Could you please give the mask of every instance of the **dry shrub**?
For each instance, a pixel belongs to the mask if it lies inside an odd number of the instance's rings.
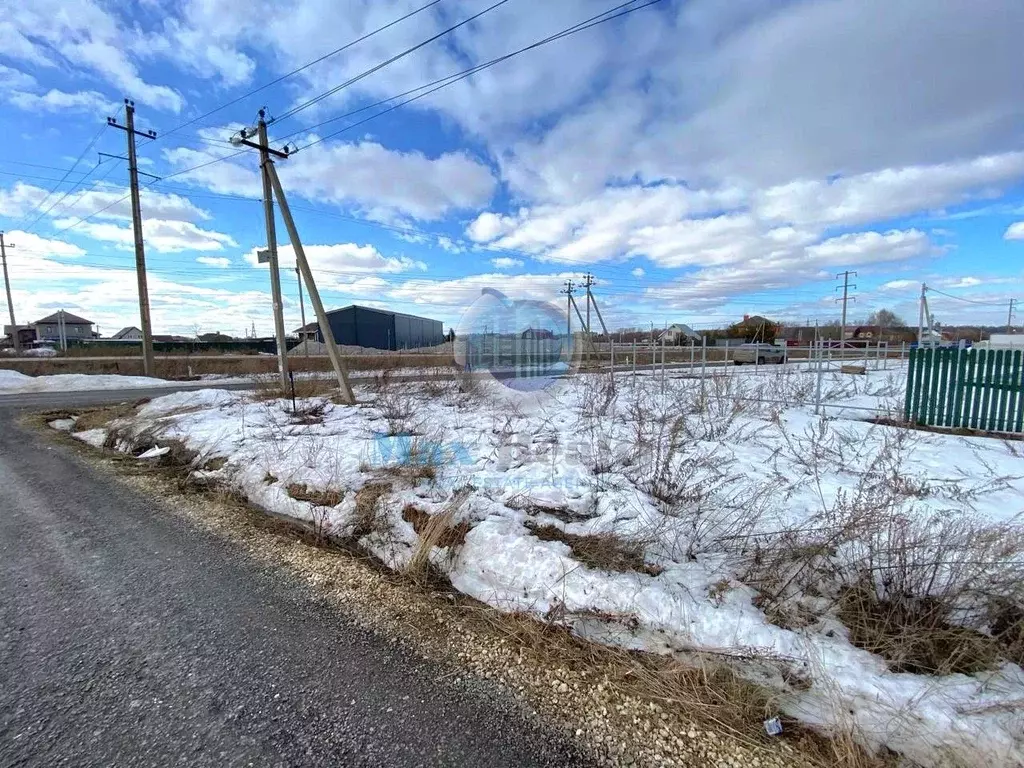
[[[303,484],[292,483],[287,486],[287,494],[295,500],[307,502],[314,506],[321,507],[336,507],[343,500],[344,492],[336,489],[315,489]]]
[[[364,485],[356,492],[351,535],[355,540],[375,532],[381,532],[385,526],[385,518],[382,514],[380,500],[392,491],[392,484],[384,482],[372,482]]]
[[[430,560],[430,555],[434,547],[449,547],[449,557],[454,558],[458,545],[459,535],[457,526],[454,521],[456,510],[447,509],[435,515],[427,515],[425,520],[421,522],[418,543],[404,570],[405,575],[421,585],[433,584],[440,585],[446,581]],[[464,542],[465,532],[461,537]]]
[[[465,538],[471,528],[469,521],[462,521],[455,523],[453,519],[455,510],[449,508],[442,513],[434,516],[412,504],[407,504],[402,511],[402,516],[405,521],[410,523],[422,542],[430,539],[431,545],[444,548],[449,547],[460,546],[465,543]]]
[[[638,572],[653,576],[659,575],[663,571],[660,567],[647,564],[644,557],[645,547],[643,542],[626,539],[612,532],[592,534],[573,534],[553,525],[540,525],[526,523],[532,534],[543,541],[557,541],[567,544],[571,549],[573,557],[589,568],[621,573]]]

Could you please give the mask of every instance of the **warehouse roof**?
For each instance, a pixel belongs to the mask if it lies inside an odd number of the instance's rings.
[[[360,305],[352,304],[344,307],[328,311],[326,314],[330,315],[336,313],[352,309],[357,309],[379,313],[393,316],[410,317],[420,319],[432,320],[434,319],[416,315],[410,315],[410,314]]]

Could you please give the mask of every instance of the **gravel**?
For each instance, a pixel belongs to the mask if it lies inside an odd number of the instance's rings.
[[[0,413],[0,766],[362,766],[554,766],[591,764],[568,739],[529,713],[518,700],[482,677],[455,683],[447,666],[353,620],[326,582],[348,568],[348,562],[246,525],[238,510],[176,495],[173,481],[117,482],[109,461],[83,462],[84,450],[53,433],[51,441],[16,426],[9,411]]]

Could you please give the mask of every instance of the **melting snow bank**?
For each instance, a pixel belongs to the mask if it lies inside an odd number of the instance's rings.
[[[114,390],[165,386],[174,382],[150,377],[97,374],[68,374],[48,375],[31,377],[12,370],[0,369],[0,394],[77,391]]]
[[[503,610],[527,612],[568,626],[594,641],[683,658],[697,650],[733,658],[741,673],[778,691],[781,711],[804,722],[849,733],[872,746],[886,746],[924,765],[1024,765],[1024,670],[1004,660],[968,674],[913,674],[852,643],[823,575],[859,569],[878,524],[840,539],[825,523],[883,509],[892,519],[915,521],[981,520],[1011,530],[1024,503],[1024,459],[1015,442],[910,431],[863,421],[870,407],[883,415],[898,410],[904,373],[898,370],[853,377],[829,372],[822,383],[828,418],[803,405],[818,385],[813,373],[782,368],[774,372],[732,371],[706,379],[619,376],[614,390],[605,376],[581,376],[542,396],[513,396],[494,382],[465,392],[466,382],[379,386],[360,393],[361,406],[347,408],[319,399],[301,400],[296,414],[285,400],[254,401],[244,393],[209,390],[176,393],[141,405],[135,416],[75,435],[93,445],[113,444],[136,455],[173,440],[183,444],[196,480],[228,484],[265,509],[306,521],[335,536],[351,538],[398,570],[424,557],[460,591]],[[810,530],[826,533],[827,553],[794,565],[760,543]],[[774,624],[765,613],[765,594],[775,589],[789,596],[775,602]],[[932,580],[950,585],[955,562]]]

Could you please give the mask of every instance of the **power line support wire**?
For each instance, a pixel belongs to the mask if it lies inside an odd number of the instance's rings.
[[[306,284],[308,294],[316,315],[328,353],[338,378],[341,399],[347,404],[354,404],[355,400],[348,378],[344,363],[339,352],[318,291],[305,255],[303,246],[289,208],[287,200],[274,165],[268,164],[268,172],[295,254],[298,267]]]
[[[155,367],[145,260],[135,137],[137,135],[149,139],[156,138],[156,133],[151,130],[144,133],[136,130],[134,126],[134,102],[125,98],[125,112],[126,126],[119,125],[115,118],[108,117],[108,124],[126,132],[128,143],[128,159],[136,265],[140,311],[140,321],[143,338],[143,366],[145,376],[153,376]]]

